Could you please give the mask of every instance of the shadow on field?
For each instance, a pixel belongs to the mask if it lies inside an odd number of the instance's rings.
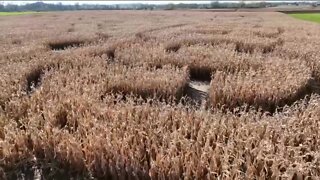
[[[285,107],[294,105],[296,102],[305,98],[308,99],[310,98],[312,94],[319,94],[320,86],[319,82],[313,78],[311,79],[310,79],[306,85],[297,90],[297,93],[293,94],[293,95],[283,99],[276,104],[277,103],[266,103],[267,106],[263,106],[261,107],[263,111],[268,112],[272,115],[277,112],[282,112]]]
[[[269,99],[263,98],[259,99],[255,99],[251,101],[244,99],[239,98],[233,100],[236,102],[231,105],[226,104],[222,104],[217,106],[211,103],[211,107],[214,107],[220,109],[224,112],[226,112],[230,111],[236,114],[243,112],[247,112],[250,110],[254,110],[262,112],[267,114],[268,115],[272,116],[276,113],[280,113],[287,107],[289,107],[293,105],[300,100],[306,99],[308,101],[312,94],[320,94],[320,83],[314,79],[310,79],[305,86],[300,87],[294,94],[290,95],[288,95],[285,97],[276,102]]]
[[[190,71],[190,79],[184,91],[184,97],[185,97],[184,101],[186,101],[186,104],[191,105],[197,108],[202,107],[207,107],[208,92],[210,88],[210,84],[212,76],[212,72],[210,69],[196,68],[192,68],[191,66]]]
[[[26,79],[27,81],[26,92],[27,94],[31,94],[34,90],[35,89],[39,87],[41,83],[42,76],[44,75],[44,72],[42,68],[40,67],[38,67],[34,69],[27,75]]]
[[[86,43],[83,41],[66,41],[64,42],[56,42],[48,43],[48,45],[51,50],[58,51],[65,50],[69,48],[76,47],[78,47]]]

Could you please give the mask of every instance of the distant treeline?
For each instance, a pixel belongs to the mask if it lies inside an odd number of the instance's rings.
[[[167,4],[163,5],[145,4],[117,4],[113,5],[83,4],[65,5],[61,3],[54,4],[39,2],[22,5],[7,4],[7,5],[0,4],[0,11],[4,12],[23,11],[54,11],[77,10],[153,10],[160,9],[164,10],[185,9],[205,9],[228,8],[258,8],[273,7],[281,5],[289,5],[287,4],[295,5],[299,5],[302,3],[294,3],[266,2],[263,1],[254,3],[245,3],[241,0],[239,3],[229,2],[224,2],[215,1],[205,4]],[[305,2],[304,4],[310,4],[316,7],[317,3],[311,3]]]

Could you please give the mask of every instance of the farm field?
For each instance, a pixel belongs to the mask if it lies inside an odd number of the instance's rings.
[[[0,179],[211,179],[320,179],[320,174],[320,43],[320,25],[295,19],[285,14],[274,12],[210,12],[188,11],[81,11],[46,13],[35,16],[20,16],[0,17],[0,93]]]
[[[309,21],[320,23],[320,13],[299,13],[295,14],[291,14],[289,15],[298,19]]]
[[[0,16],[12,16],[21,15],[25,15],[39,13],[39,12],[26,11],[24,12],[0,12]]]

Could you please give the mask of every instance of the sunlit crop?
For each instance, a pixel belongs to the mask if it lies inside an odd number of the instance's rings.
[[[0,50],[0,179],[22,179],[26,177],[52,179],[257,179],[320,179],[320,144],[319,140],[320,98],[318,94],[320,89],[320,33],[318,25],[297,20],[280,13],[247,13],[243,12],[221,13],[193,11],[92,11],[84,12],[45,13],[40,16],[19,16],[1,19]]]

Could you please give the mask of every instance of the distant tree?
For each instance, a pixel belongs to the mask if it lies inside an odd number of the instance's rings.
[[[243,1],[245,0],[241,0],[239,3],[239,8],[245,8],[246,6],[245,2]]]
[[[218,0],[214,1],[210,3],[210,8],[220,8],[220,4]]]
[[[0,11],[4,11],[4,7],[5,7],[2,3],[1,1],[0,4]]]
[[[251,8],[260,7],[264,7],[267,5],[264,1],[261,4],[257,3],[250,3],[246,4],[243,0],[240,1],[240,3],[230,2],[224,1],[214,0],[210,3],[206,4],[182,4],[184,3],[176,4],[172,4],[174,3],[168,4],[153,5],[143,4],[135,4],[137,3],[131,4],[102,5],[94,4],[81,4],[76,3],[73,5],[65,5],[61,3],[56,4],[46,3],[40,1],[35,3],[30,3],[23,5],[17,5],[9,4],[5,5],[0,3],[0,11],[54,11],[77,10],[113,10],[118,9],[116,10],[127,9],[147,10],[160,9],[169,10],[178,9],[189,9],[224,8],[236,8],[253,7]],[[270,2],[268,5],[272,5]],[[275,5],[275,3],[272,4]]]
[[[267,3],[265,1],[261,1],[259,4],[260,9],[261,8],[263,8],[267,7]]]
[[[174,10],[175,9],[174,4],[171,3],[167,5],[166,6],[165,10]]]
[[[19,6],[17,5],[9,4],[5,6],[5,11],[11,12],[15,11],[19,11]]]
[[[76,7],[73,9],[77,10],[80,10],[79,2],[78,4],[77,2],[74,6]]]

